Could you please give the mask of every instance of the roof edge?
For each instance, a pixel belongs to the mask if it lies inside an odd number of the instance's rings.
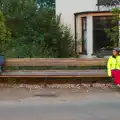
[[[113,13],[110,11],[84,11],[82,12],[78,12],[74,13],[75,17],[77,15],[87,14],[96,13]]]

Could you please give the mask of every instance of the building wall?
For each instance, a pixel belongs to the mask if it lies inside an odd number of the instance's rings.
[[[97,1],[98,0],[56,0],[56,14],[63,14],[61,15],[62,21],[63,23],[67,25],[71,28],[71,32],[72,32],[74,36],[75,30],[75,25],[74,27],[75,22],[74,17],[74,13],[90,11],[97,11],[98,9],[97,5],[96,7]],[[93,28],[92,23],[93,23],[92,21],[93,17],[91,16],[94,16],[94,13],[89,14],[91,15],[85,15],[87,18],[87,28],[86,39],[86,43],[84,43],[88,57],[89,55],[90,57],[93,52],[93,30],[92,30]],[[82,32],[81,23],[81,17],[84,17],[80,15],[77,15],[76,18],[76,32],[77,40],[76,38],[77,42],[77,52],[80,52],[81,53],[83,46],[81,43],[82,39],[81,39],[82,34],[81,30]],[[108,10],[110,9],[106,8],[103,7],[99,9],[102,11],[105,10],[109,11]],[[102,14],[104,13],[99,13],[99,14],[98,16],[104,15]],[[108,12],[107,14],[109,14]]]
[[[71,29],[74,34],[74,13],[77,12],[89,11],[93,11],[97,10],[96,3],[97,5],[97,0],[56,0],[56,13],[59,14],[61,13],[62,15],[62,21],[63,23],[68,25]]]
[[[87,44],[86,42],[87,46],[87,55],[90,56],[92,55],[93,51],[93,17],[91,16],[87,16]]]

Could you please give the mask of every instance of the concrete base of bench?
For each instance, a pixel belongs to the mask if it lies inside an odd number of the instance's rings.
[[[19,70],[21,71],[9,71],[3,72],[0,76],[0,78],[20,78],[24,77],[23,78],[27,77],[30,78],[28,77],[38,78],[42,78],[46,77],[53,78],[67,78],[65,77],[69,78],[74,77],[72,78],[76,77],[80,78],[85,77],[83,78],[93,77],[91,78],[98,77],[103,77],[101,78],[105,77],[109,77],[107,76],[107,72],[104,71],[106,70],[49,70],[35,71],[31,71],[27,70],[29,71],[22,70],[24,71]]]

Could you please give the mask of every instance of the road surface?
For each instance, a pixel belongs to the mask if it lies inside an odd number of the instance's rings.
[[[112,90],[100,91],[82,92],[74,90],[66,90],[52,89],[34,90],[28,91],[30,90],[22,89],[5,88],[0,90],[0,120],[119,120],[120,118],[120,96],[119,92],[113,91]]]

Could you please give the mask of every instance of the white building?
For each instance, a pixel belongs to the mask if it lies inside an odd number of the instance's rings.
[[[96,3],[97,5],[97,0],[56,0],[56,10],[57,14],[63,13],[62,14],[63,21],[71,27],[72,31],[74,31],[74,13],[79,12],[89,11],[93,11],[97,10]]]
[[[77,42],[77,46],[76,48],[77,52],[79,52],[83,54],[88,54],[86,55],[90,56],[105,45],[105,44],[107,45],[109,41],[107,40],[104,42],[106,38],[102,29],[106,26],[102,25],[104,26],[100,28],[100,23],[98,26],[97,23],[101,22],[101,24],[106,20],[108,22],[112,20],[112,13],[111,13],[109,8],[102,6],[99,10],[97,4],[98,4],[98,0],[56,0],[56,13],[59,14],[61,13],[62,15],[62,22],[70,27],[72,32],[75,36],[75,38]],[[112,1],[114,0],[110,0],[108,1]]]

